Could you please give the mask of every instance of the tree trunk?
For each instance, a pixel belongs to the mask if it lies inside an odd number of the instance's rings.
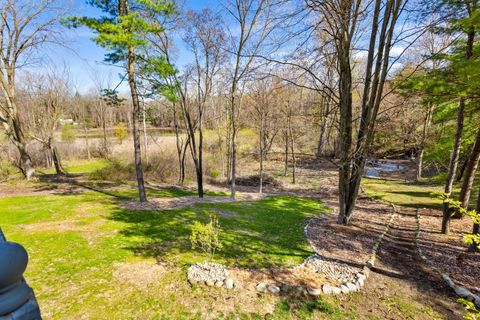
[[[319,142],[318,142],[316,155],[317,159],[320,159],[324,154],[325,143],[326,133],[327,124],[329,111],[329,103],[322,95],[322,108],[324,112],[322,112],[322,119],[320,129],[320,133]]]
[[[106,128],[106,118],[105,111],[103,111],[102,116],[102,120],[103,138],[103,149],[104,155],[107,155],[109,153],[108,148],[108,144]]]
[[[448,200],[450,196],[455,178],[456,171],[457,171],[460,148],[461,139],[463,130],[463,126],[465,105],[465,97],[460,98],[460,103],[457,121],[457,130],[455,138],[454,147],[451,157],[450,161],[448,174],[445,189],[445,194]],[[475,30],[472,26],[467,33],[467,38],[465,56],[465,60],[470,60],[473,55],[473,49],[475,37]],[[441,232],[445,234],[449,234],[449,224],[452,213],[452,211],[449,207],[448,202],[444,202],[443,209],[442,228]]]
[[[149,164],[148,163],[148,138],[146,120],[146,112],[145,103],[142,103],[142,118],[144,138],[144,151],[145,163]]]
[[[288,132],[289,131],[285,130],[284,139],[285,144],[284,147],[284,176],[286,177],[288,174],[288,153],[289,146],[288,142],[289,140],[288,136]]]
[[[456,182],[458,183],[462,181],[464,173],[468,164],[468,162],[469,158],[467,157],[464,159],[463,160],[462,165],[460,169],[458,170],[458,174],[456,178]],[[466,153],[469,154],[471,153],[471,150],[470,150]]]
[[[478,166],[480,158],[480,128],[477,132],[476,139],[472,151],[470,155],[466,169],[465,176],[462,186],[461,191],[459,198],[461,205],[464,209],[468,209],[469,202],[475,176]],[[461,213],[457,211],[453,217],[456,218],[462,218]]]
[[[264,123],[263,110],[260,116],[260,124],[259,145],[259,193],[262,194],[263,192],[263,164],[264,152],[263,147]]]
[[[26,144],[22,142],[23,143],[16,143],[18,150],[20,154],[20,168],[23,174],[27,180],[31,180],[34,176],[35,174],[35,170],[32,163],[31,158],[27,151],[26,146]]]
[[[89,160],[91,159],[91,155],[89,141],[88,133],[86,123],[84,126],[84,131],[86,147],[87,155],[87,159]]]
[[[352,109],[352,92],[351,94],[352,79],[350,63],[350,45],[347,45],[339,52],[340,88],[339,92],[340,98],[339,104],[340,108],[340,121],[339,144],[340,159],[339,178],[339,209],[338,224],[348,224],[350,219],[351,211],[348,200],[351,169],[352,130],[352,122],[353,118]]]
[[[231,121],[230,119],[231,127],[231,199],[235,200],[236,198],[236,155],[237,133],[237,127],[235,110],[236,100],[235,102],[236,86],[236,82],[232,86],[231,108],[230,113]]]
[[[135,76],[135,54],[133,48],[129,48],[128,53],[128,66],[129,84],[132,98],[133,110],[132,116],[133,132],[134,152],[135,166],[139,196],[140,202],[146,202],[147,198],[145,190],[144,181],[142,162],[141,149],[141,140],[139,126],[139,119],[141,111],[141,108],[138,95]]]
[[[179,176],[178,180],[179,184],[183,184],[184,178],[184,163],[182,158],[183,142],[180,138],[180,132],[177,115],[176,105],[174,102],[173,107],[173,117],[175,133],[176,141],[177,155],[178,159],[179,171],[178,177]]]
[[[451,210],[449,206],[448,200],[452,191],[453,185],[454,180],[458,165],[458,161],[459,157],[461,140],[463,131],[464,116],[465,104],[465,99],[461,97],[459,105],[459,109],[457,117],[457,129],[454,142],[454,146],[450,157],[449,168],[445,188],[444,192],[447,198],[443,205],[443,213],[441,233],[448,234],[449,232],[449,223],[451,214]]]
[[[63,173],[63,172],[59,156],[58,157],[58,152],[55,146],[50,142],[48,145],[51,155],[51,158],[53,162],[55,169],[57,175],[62,175]]]
[[[226,162],[226,174],[227,182],[231,182],[231,117],[229,113],[230,111],[227,107],[226,118],[226,138],[225,142]]]
[[[322,124],[320,130],[320,136],[316,155],[317,159],[320,159],[324,153],[325,137],[326,129],[326,125],[327,119],[322,120]]]
[[[231,150],[232,148],[231,155],[231,199],[235,200],[236,198],[236,151],[237,135],[237,131],[235,123],[236,122],[232,123],[232,143]]]
[[[33,166],[31,158],[27,150],[27,145],[24,138],[23,130],[21,126],[20,121],[16,116],[12,121],[13,131],[13,135],[11,135],[11,138],[18,150],[20,155],[19,164],[20,169],[27,180],[31,180],[35,174],[35,170]]]
[[[291,116],[293,115],[289,115],[288,118],[287,123],[288,121],[288,126],[290,141],[290,146],[292,158],[292,183],[295,184],[296,182],[296,161],[295,146],[295,142],[292,128],[291,123]]]
[[[473,227],[472,234],[476,235],[480,235],[480,224],[476,223],[474,223]],[[479,250],[479,249],[476,243],[474,242],[469,246],[468,251],[469,252],[478,252]],[[476,207],[476,211],[480,214],[480,187],[479,190]]]
[[[203,114],[200,115],[199,124],[199,138],[198,155],[197,176],[197,180],[198,194],[200,198],[204,198],[203,174]]]
[[[190,144],[190,140],[188,136],[187,135],[187,139],[183,148],[183,150],[181,162],[181,183],[183,186],[186,177],[186,173],[185,169],[186,159],[187,149],[189,148]]]
[[[422,136],[418,154],[417,158],[416,179],[418,181],[422,178],[423,162],[425,146],[426,140],[428,135],[428,131],[431,121],[433,113],[433,108],[434,110],[433,104],[429,103],[427,107],[427,112],[426,114],[424,123]]]

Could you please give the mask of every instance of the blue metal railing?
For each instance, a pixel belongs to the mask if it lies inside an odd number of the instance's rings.
[[[0,320],[41,320],[40,310],[33,290],[29,287],[22,275],[28,262],[28,256],[25,250],[21,245],[11,242],[7,242],[6,237],[0,227]]]

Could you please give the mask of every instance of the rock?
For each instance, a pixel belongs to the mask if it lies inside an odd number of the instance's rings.
[[[336,295],[341,293],[341,289],[337,287],[332,287],[332,290],[333,294],[337,294]]]
[[[259,283],[258,285],[257,283],[256,289],[257,291],[262,292],[266,292],[267,290],[267,286],[263,283]]]
[[[234,283],[233,279],[229,278],[227,278],[224,283],[226,288],[229,289],[233,289],[234,285]]]
[[[358,278],[355,284],[359,290],[362,286],[364,286],[364,282],[363,278]]]
[[[463,287],[456,285],[453,288],[456,294],[461,297],[464,298],[465,298],[471,295],[471,292]]]
[[[223,281],[217,281],[215,284],[216,287],[222,287],[224,283]]]
[[[370,269],[366,264],[363,268],[363,275],[364,273],[365,277],[369,277],[368,276],[370,272]]]
[[[190,283],[205,283],[210,286],[222,283],[228,276],[228,271],[225,266],[215,263],[209,262],[211,263],[196,263],[189,267],[187,277]]]
[[[348,294],[350,292],[349,288],[345,285],[341,285],[340,288],[342,293],[344,294]]]
[[[332,294],[332,287],[330,285],[326,284],[322,286],[322,292],[325,294]]]
[[[356,276],[357,279],[362,278],[363,278],[365,281],[366,277],[363,273],[357,273]]]
[[[479,309],[480,307],[480,297],[476,297],[474,301],[474,303]]]
[[[442,278],[446,281],[449,286],[452,287],[455,285],[451,279],[448,275],[444,273],[443,275],[442,273]]]
[[[326,258],[318,255],[314,255],[309,257],[304,261],[303,266],[310,268],[317,273],[321,273],[327,277],[337,282],[343,283],[350,281],[355,278],[355,275],[360,271],[356,268],[352,267],[345,263],[331,259]]]
[[[280,288],[278,286],[274,285],[269,285],[268,287],[268,291],[275,294],[280,292]]]
[[[350,292],[353,292],[357,291],[358,288],[352,283],[350,282],[349,281],[346,285],[348,288]]]
[[[310,295],[315,296],[319,296],[322,292],[322,290],[317,288],[309,288],[311,287],[307,288],[307,291]]]

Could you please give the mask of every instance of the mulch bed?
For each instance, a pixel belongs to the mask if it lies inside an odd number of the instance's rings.
[[[147,202],[142,203],[136,200],[122,202],[121,205],[124,209],[138,211],[148,211],[163,210],[187,207],[199,203],[225,203],[239,201],[252,201],[259,200],[267,196],[267,194],[251,193],[250,194],[244,193],[236,195],[236,200],[232,200],[229,196],[205,196],[204,198],[200,198],[197,196],[190,196],[166,198],[152,198]]]
[[[464,233],[471,232],[472,226],[472,218],[455,219],[451,221],[450,230],[450,235],[444,235],[440,233],[441,227],[442,214],[439,210],[425,209],[420,211],[420,234],[419,243],[425,255],[442,273],[448,273],[454,282],[467,288],[475,294],[480,294],[480,253],[466,253],[468,245],[463,242],[463,237]]]
[[[337,224],[337,214],[324,215],[311,221],[307,229],[307,234],[317,253],[321,256],[341,262],[343,262],[354,267],[361,268],[367,261],[370,257],[375,242],[384,230],[387,223],[393,210],[390,205],[365,199],[360,199],[357,204],[351,224],[347,226]],[[335,206],[335,203],[329,203],[330,206]]]

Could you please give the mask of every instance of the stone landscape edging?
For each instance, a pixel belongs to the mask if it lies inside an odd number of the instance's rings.
[[[464,287],[455,283],[450,277],[447,273],[442,273],[433,263],[433,262],[424,255],[419,243],[421,230],[420,227],[420,211],[421,210],[417,209],[416,214],[417,229],[416,231],[415,242],[418,254],[423,261],[433,270],[438,273],[447,284],[455,293],[459,297],[467,300],[474,303],[476,307],[480,308],[480,297],[472,293],[471,291]]]
[[[333,286],[326,284],[321,285],[321,289],[311,288],[307,288],[307,292],[312,295],[319,295],[321,291],[321,293],[328,294],[339,294],[341,293],[346,294],[352,292],[360,291],[361,287],[365,284],[365,282],[368,277],[371,270],[374,266],[377,252],[385,236],[389,231],[396,215],[396,209],[395,205],[391,204],[393,211],[387,224],[382,234],[378,237],[373,246],[372,251],[369,258],[363,267],[362,271],[356,274],[356,278],[355,283],[349,283],[343,284],[338,287]],[[314,217],[308,221],[304,228],[304,231],[308,242],[317,255],[320,250],[317,249],[315,245],[311,240],[308,235],[308,230],[309,226],[313,220],[318,219],[318,217]],[[297,268],[303,265],[305,262],[300,265]],[[333,214],[335,214],[335,208]]]
[[[338,286],[333,286],[328,284],[324,284],[314,287],[297,286],[296,289],[301,292],[306,292],[313,296],[317,296],[321,294],[346,294],[359,291],[364,286],[365,282],[368,277],[371,270],[374,266],[377,252],[385,236],[389,231],[396,216],[397,211],[394,204],[390,204],[393,209],[388,222],[384,230],[374,243],[370,257],[364,265],[361,271],[355,274],[354,281],[345,282]],[[284,283],[270,284],[260,282],[255,286],[256,290],[262,293],[270,293],[277,294],[281,291],[285,291],[293,287]],[[308,221],[304,228],[305,235],[309,244],[316,253],[312,256],[319,255],[319,251],[308,235],[308,229],[312,221],[320,217],[314,217]],[[214,282],[210,283],[207,281],[195,281],[189,275],[188,279],[190,283],[204,283],[208,286],[213,286],[215,285],[220,287],[224,286],[230,289],[233,289],[234,285],[228,285],[223,281],[218,282],[218,284]],[[307,260],[292,268],[294,270],[305,265]],[[228,280],[234,282],[230,277]]]

